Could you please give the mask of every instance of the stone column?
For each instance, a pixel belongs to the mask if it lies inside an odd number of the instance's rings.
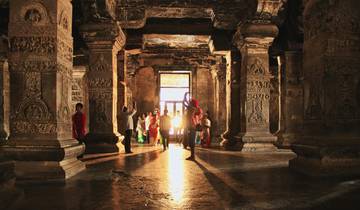
[[[81,26],[81,33],[89,49],[89,70],[87,74],[89,95],[89,105],[90,115],[89,132],[86,138],[86,153],[97,153],[118,152],[119,150],[118,146],[119,136],[117,122],[117,91],[118,93],[117,80],[117,55],[120,49],[121,50],[125,43],[125,36],[117,22],[108,21],[100,23],[96,22]]]
[[[127,105],[126,104],[126,92],[125,73],[125,52],[126,51],[122,50],[118,53],[117,59],[118,63],[118,88],[118,103],[117,101],[118,115],[122,110],[123,106]],[[125,131],[126,126],[126,122],[123,122],[123,119],[122,121],[120,116],[117,120],[118,124],[119,131],[121,134],[125,134],[122,132]]]
[[[9,135],[9,113],[10,109],[9,92],[9,87],[10,89],[9,82],[9,76],[8,63],[6,58],[0,55],[0,142],[3,142],[7,140]],[[2,41],[1,38],[0,41]]]
[[[215,113],[217,117],[217,126],[216,131],[219,137],[215,139],[220,140],[222,134],[226,132],[228,128],[227,115],[227,103],[226,105],[227,93],[227,77],[226,60],[222,58],[224,57],[219,57],[216,65],[215,74],[216,74],[215,78],[217,85],[217,89],[215,94],[217,94],[217,113]],[[219,144],[219,141],[215,142]]]
[[[84,152],[84,145],[79,144],[77,140],[72,138],[72,128],[70,108],[71,100],[70,88],[73,59],[72,18],[72,5],[70,0],[57,1],[47,0],[38,1],[34,0],[25,1],[19,0],[11,0],[10,5],[9,38],[11,47],[9,52],[10,90],[10,134],[8,143],[1,148],[7,158],[15,159],[15,172],[18,180],[62,180],[66,179],[85,169],[85,165],[76,158]]]
[[[269,111],[270,89],[269,57],[268,53],[268,49],[278,32],[278,30],[276,26],[266,22],[254,20],[246,23],[240,28],[240,31],[242,39],[237,43],[242,55],[241,76],[241,102],[240,106],[241,112],[241,131],[236,138],[238,139],[240,148],[243,151],[271,151],[277,148],[272,144],[278,139],[269,132]]]
[[[285,68],[280,68],[284,71],[280,73],[282,74],[281,90],[281,108],[280,127],[279,131],[277,135],[278,137],[277,146],[281,148],[290,148],[290,145],[298,138],[302,131],[303,119],[303,96],[302,73],[302,51],[285,51],[285,63],[281,65],[285,65]]]
[[[233,137],[240,132],[240,111],[239,107],[240,103],[240,76],[241,60],[239,51],[236,49],[231,51],[227,57],[229,68],[226,75],[226,94],[227,100],[226,98],[227,112],[227,122],[228,126],[226,132],[222,134],[222,141],[220,144],[224,149],[229,150],[234,149],[233,147],[235,142]]]
[[[296,158],[290,161],[290,168],[303,173],[314,176],[355,175],[360,175],[360,74],[359,70],[360,60],[360,18],[359,14],[360,6],[357,0],[339,1],[322,1],[308,0],[304,12],[304,58],[303,62],[304,68],[304,129],[302,138],[292,145],[292,150],[297,154]]]

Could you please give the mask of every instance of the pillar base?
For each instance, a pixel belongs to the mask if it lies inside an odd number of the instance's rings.
[[[277,134],[277,136],[278,138],[275,144],[279,149],[290,149],[292,144],[298,139],[298,135],[293,133],[281,133]]]
[[[223,138],[222,143],[221,141],[220,146],[226,150],[234,151],[253,152],[269,152],[276,151],[277,149],[274,145],[277,139],[277,137],[272,135],[269,133],[249,133],[245,134],[239,134],[236,136],[227,136],[227,138]]]
[[[295,144],[291,146],[293,151],[297,154],[297,157],[289,161],[289,167],[293,170],[304,174],[310,176],[322,177],[339,176],[356,176],[360,175],[360,145],[333,145],[329,146],[317,145]]]
[[[86,137],[85,143],[86,145],[85,154],[107,153],[118,153],[122,145],[120,144],[120,140],[122,140],[122,136],[119,134],[93,134],[89,133]]]
[[[16,188],[15,185],[14,161],[2,161],[0,160],[0,206],[4,209],[16,209],[16,206],[21,199],[22,199],[24,195],[23,191]]]
[[[39,181],[44,182],[49,181],[63,181],[77,174],[85,169],[85,164],[77,159],[78,156],[84,153],[85,147],[82,143],[63,147],[55,147],[46,145],[40,146],[24,146],[16,145],[14,146],[6,145],[1,148],[6,157],[15,160],[15,165],[14,170],[17,181],[32,181],[36,182]]]

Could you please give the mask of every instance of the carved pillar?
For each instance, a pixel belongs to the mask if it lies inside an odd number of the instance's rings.
[[[6,59],[0,55],[0,142],[3,142],[7,140],[9,135],[9,114],[10,110],[9,91],[9,87],[10,89],[9,82],[9,75],[8,64],[7,59]]]
[[[282,68],[283,72],[281,72],[282,77],[281,88],[281,108],[280,129],[278,135],[278,139],[277,146],[283,148],[289,148],[292,143],[298,138],[302,130],[303,120],[303,96],[302,73],[302,51],[285,51],[285,63],[281,65],[285,65],[285,68]]]
[[[322,1],[308,0],[304,12],[304,32],[305,36],[303,61],[304,69],[304,130],[302,138],[292,145],[293,151],[297,154],[296,158],[290,161],[290,168],[309,175],[318,176],[345,175],[360,175],[360,74],[359,70],[360,60],[360,18],[359,14],[360,6],[357,0],[339,1]]]
[[[118,83],[117,78],[117,55],[120,49],[121,50],[125,43],[125,36],[120,27],[117,23],[109,21],[101,23],[93,23],[81,26],[81,32],[86,43],[89,48],[89,70],[87,76],[88,81],[90,118],[89,127],[89,132],[86,138],[86,153],[119,152],[118,144],[119,136],[117,122],[117,116],[118,112],[117,107],[117,87]]]
[[[71,107],[72,113],[75,113],[75,107],[77,103],[82,103],[84,106],[83,111],[87,117],[86,120],[86,131],[88,130],[89,118],[89,108],[88,97],[87,80],[85,75],[87,67],[83,66],[74,66],[72,74],[72,103]]]
[[[71,103],[71,77],[73,61],[72,20],[72,6],[70,0],[57,1],[47,0],[40,1],[31,0],[27,1],[17,0],[11,0],[10,5],[9,38],[11,47],[9,52],[10,90],[10,135],[8,143],[1,148],[7,157],[15,160],[15,172],[18,179],[35,180],[63,180],[76,174],[85,168],[84,164],[77,160],[77,156],[83,153],[85,145],[79,145],[77,141],[72,138],[72,131],[70,107]]]
[[[241,78],[241,103],[240,107],[241,111],[241,131],[236,138],[238,139],[240,148],[243,151],[270,151],[276,149],[273,144],[276,140],[276,137],[271,134],[269,130],[269,111],[270,89],[269,57],[268,53],[268,49],[272,42],[278,31],[276,26],[266,22],[254,20],[246,23],[240,28],[240,31],[242,39],[237,42],[242,55]]]
[[[215,87],[215,98],[214,103],[215,101],[216,112],[214,113],[216,122],[216,124],[214,125],[216,129],[211,129],[216,132],[214,133],[217,141],[213,143],[219,143],[220,137],[227,129],[228,125],[227,124],[227,114],[226,93],[226,73],[227,75],[226,66],[226,59],[222,56],[218,56],[217,59],[216,64],[214,67],[213,72],[213,76]]]

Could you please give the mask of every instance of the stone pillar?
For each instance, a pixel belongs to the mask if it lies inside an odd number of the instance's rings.
[[[303,59],[304,71],[304,129],[302,138],[292,145],[292,149],[298,156],[289,162],[291,169],[313,176],[360,175],[360,74],[359,70],[360,60],[360,18],[359,14],[360,6],[357,0],[339,1],[324,1],[308,0],[304,12],[304,52]]]
[[[9,38],[11,47],[9,52],[10,90],[10,132],[9,141],[1,148],[7,158],[15,160],[15,172],[18,180],[39,180],[43,181],[54,180],[64,180],[85,169],[85,165],[76,158],[84,152],[84,145],[79,144],[77,140],[72,138],[72,128],[70,108],[71,100],[70,88],[73,58],[72,21],[72,5],[70,0],[57,1],[47,0],[38,1],[34,0],[25,1],[19,0],[11,0],[10,5]]]
[[[285,63],[280,65],[285,65],[285,68],[281,68],[282,72],[281,73],[282,77],[281,88],[281,108],[280,127],[279,131],[277,135],[278,137],[277,146],[281,148],[290,148],[290,145],[298,138],[302,131],[303,119],[303,96],[302,73],[302,51],[285,51]]]
[[[86,153],[97,153],[118,152],[119,150],[118,146],[119,138],[117,123],[117,94],[118,90],[117,71],[117,55],[120,49],[121,50],[125,43],[125,36],[117,22],[108,21],[100,23],[96,22],[81,26],[81,33],[89,49],[89,70],[87,74],[89,97],[89,105],[90,115],[89,132],[86,137]]]
[[[241,102],[240,106],[241,112],[241,131],[236,138],[238,139],[240,148],[243,151],[271,151],[277,148],[272,144],[278,139],[269,132],[269,111],[270,89],[270,83],[269,60],[268,49],[278,32],[277,26],[257,20],[245,23],[240,29],[242,39],[237,43],[242,55],[241,76]]]
[[[9,135],[9,113],[10,109],[9,92],[9,87],[10,89],[9,82],[9,75],[8,64],[7,59],[6,59],[0,55],[0,142],[3,142],[7,140]]]
[[[217,112],[213,114],[217,115],[216,116],[216,135],[217,133],[216,144],[217,142],[218,144],[222,134],[226,131],[228,127],[227,116],[226,92],[227,88],[226,85],[227,81],[226,60],[222,58],[224,57],[219,57],[217,63],[215,67],[215,74],[214,78],[216,82],[216,88],[215,92],[216,96],[216,102]]]
[[[119,114],[122,110],[123,106],[127,105],[126,104],[126,92],[125,73],[125,52],[126,51],[122,50],[118,53],[117,59],[118,63],[117,65],[118,69],[118,77],[117,75],[118,81],[118,100],[117,105],[118,113],[119,117],[117,119],[119,131],[121,134],[125,134],[122,132],[125,131],[126,127],[126,123],[125,121],[124,123]]]
[[[88,130],[89,118],[89,111],[88,94],[86,74],[86,71],[87,67],[85,66],[74,66],[72,74],[72,97],[71,112],[75,114],[75,107],[77,103],[82,103],[84,106],[83,111],[87,117],[86,120],[86,131]]]
[[[240,125],[239,121],[240,117],[240,111],[239,107],[240,103],[240,76],[241,60],[239,51],[236,49],[231,51],[227,57],[228,61],[227,62],[228,68],[226,76],[226,94],[227,100],[226,98],[227,112],[227,124],[228,124],[226,132],[222,134],[222,141],[220,144],[224,149],[229,150],[233,149],[234,143],[234,136],[240,132]]]

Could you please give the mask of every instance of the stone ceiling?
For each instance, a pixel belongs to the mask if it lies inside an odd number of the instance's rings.
[[[143,36],[144,48],[158,47],[175,48],[208,48],[209,43],[211,38],[210,36],[202,35],[179,35],[157,34],[144,34]]]
[[[243,19],[245,19],[256,11],[257,1],[255,0],[177,0],[118,0],[116,11],[116,18],[120,23],[123,28],[132,28],[132,29],[144,27],[148,18],[207,18],[212,20],[215,28],[231,30],[236,28],[237,24]]]

